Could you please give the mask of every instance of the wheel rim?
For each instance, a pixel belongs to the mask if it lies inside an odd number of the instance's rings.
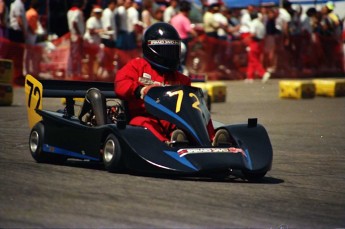
[[[39,135],[37,131],[33,131],[30,136],[30,148],[31,152],[36,152],[37,149],[39,144]]]
[[[107,162],[111,161],[115,154],[116,145],[115,144],[113,140],[108,140],[105,145],[104,150],[104,158],[106,162]]]

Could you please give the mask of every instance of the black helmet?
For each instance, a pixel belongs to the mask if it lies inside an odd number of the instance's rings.
[[[181,40],[177,32],[174,27],[167,23],[158,22],[152,25],[145,31],[142,42],[143,54],[144,58],[154,67],[159,70],[164,71],[170,71],[177,70],[179,66],[180,62],[180,52]]]

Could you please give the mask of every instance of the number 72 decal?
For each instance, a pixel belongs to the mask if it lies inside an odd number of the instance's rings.
[[[178,96],[177,99],[175,111],[176,113],[180,112],[183,98],[184,93],[183,90],[176,90],[178,91],[168,92],[167,91],[168,96],[172,97],[177,95]],[[201,111],[200,106],[199,108],[200,102],[197,96],[193,93],[189,93],[189,97],[193,97],[195,100],[195,101],[192,105],[192,107],[200,111]]]
[[[35,124],[41,120],[42,120],[42,117],[36,113],[35,109],[42,109],[42,97],[43,89],[42,85],[37,79],[30,75],[26,75],[25,86],[25,95],[27,110],[29,125],[31,129]]]

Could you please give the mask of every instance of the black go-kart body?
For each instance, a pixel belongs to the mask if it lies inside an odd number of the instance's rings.
[[[107,99],[116,97],[111,83],[94,84],[83,82],[41,81],[43,88],[42,97],[65,97],[67,102],[66,106],[63,111],[51,111],[38,108],[34,110],[42,119],[32,127],[29,141],[31,154],[37,162],[62,163],[69,158],[94,161],[104,163],[106,170],[113,172],[126,170],[149,173],[191,175],[210,175],[218,172],[236,170],[242,171],[248,179],[262,178],[271,169],[273,154],[270,139],[264,127],[257,123],[257,119],[249,119],[246,124],[225,125],[214,122],[217,130],[221,128],[227,130],[231,138],[231,143],[213,147],[206,126],[210,119],[210,114],[205,104],[202,91],[198,88],[182,86],[153,87],[144,98],[146,110],[156,118],[169,121],[185,132],[189,142],[168,144],[159,140],[147,129],[142,127],[129,125],[127,120],[121,118],[115,119],[103,125],[90,125],[82,121],[74,113],[72,98],[79,97],[85,94],[88,87],[97,87]]]

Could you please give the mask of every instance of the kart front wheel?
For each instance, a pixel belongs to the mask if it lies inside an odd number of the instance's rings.
[[[121,147],[118,140],[115,135],[111,134],[109,134],[104,144],[103,151],[103,162],[106,169],[110,172],[117,172],[121,170],[122,169],[121,160],[122,150],[121,152]]]
[[[245,178],[249,181],[258,181],[264,177],[266,175],[267,171],[259,172],[243,171],[242,172]]]
[[[54,155],[43,151],[43,147],[45,128],[43,122],[38,122],[32,129],[29,138],[29,146],[32,157],[38,162],[41,163],[50,163],[61,164],[65,162],[67,158],[63,156],[58,155]]]
[[[209,94],[207,97],[207,101],[206,102],[208,110],[211,111],[212,102],[211,101],[211,97]]]

